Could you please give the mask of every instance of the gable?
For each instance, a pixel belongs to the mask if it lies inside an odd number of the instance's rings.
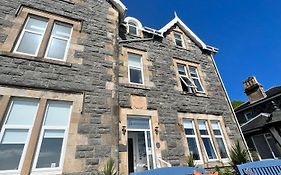
[[[159,33],[160,31],[163,37],[170,29],[176,25],[179,26],[179,27],[185,34],[187,36],[195,43],[201,48],[204,49],[208,50],[212,52],[217,52],[218,50],[218,49],[211,46],[206,45],[195,33],[193,33],[191,29],[187,27],[179,17],[175,14],[175,18],[159,30]]]

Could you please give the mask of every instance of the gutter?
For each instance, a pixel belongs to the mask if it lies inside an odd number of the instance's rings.
[[[234,119],[236,123],[236,125],[242,138],[242,142],[243,141],[249,156],[251,161],[253,162],[253,159],[251,154],[249,150],[249,148],[245,139],[242,131],[240,127],[236,116],[229,97],[224,84],[220,74],[218,70],[218,68],[216,64],[212,54],[211,55],[211,59],[215,67],[216,72],[222,85],[224,91],[227,98],[228,103],[232,113],[234,117]]]

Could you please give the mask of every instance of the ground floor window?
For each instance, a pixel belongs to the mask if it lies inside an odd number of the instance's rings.
[[[127,142],[128,150],[128,171],[129,173],[134,172],[141,172],[147,170],[153,169],[155,166],[152,134],[151,127],[151,122],[149,117],[133,116],[128,116],[127,122],[127,126],[128,144]]]
[[[281,157],[281,148],[278,144],[274,139],[270,133],[265,133],[267,134],[262,134],[253,136],[252,139],[255,147],[258,152],[260,159],[280,159]]]
[[[186,117],[186,114],[183,114],[182,117],[183,127],[185,132],[184,134],[187,141],[187,145],[188,155],[191,153],[196,163],[204,163],[204,161],[229,161],[229,152],[226,141],[226,137],[225,130],[222,126],[222,118],[214,116],[208,119],[206,116],[199,114],[200,117],[192,116]]]
[[[39,91],[35,91],[34,90],[34,95],[29,95],[33,91],[28,90],[29,93],[24,93],[24,90],[15,90],[13,95],[11,89],[8,90],[0,87],[1,93],[3,92],[2,99],[0,99],[0,163],[0,174],[20,174],[24,172],[40,173],[53,171],[60,172],[62,171],[63,164],[67,140],[69,127],[71,116],[73,103],[74,103],[73,99],[64,94],[62,99],[54,99],[54,95],[50,95],[50,99],[46,96],[42,97]],[[56,92],[57,98],[61,95]],[[28,96],[25,96],[21,94],[28,94]],[[6,90],[11,94],[5,93]],[[45,92],[41,92],[41,94],[45,94]]]

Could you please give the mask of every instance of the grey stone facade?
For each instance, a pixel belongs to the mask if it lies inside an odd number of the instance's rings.
[[[84,93],[84,99],[82,115],[77,129],[77,133],[85,136],[88,141],[87,145],[76,143],[76,151],[74,159],[81,159],[84,163],[83,172],[68,172],[64,174],[87,175],[100,169],[109,156],[118,161],[119,131],[119,108],[130,108],[130,95],[143,96],[147,98],[147,110],[158,110],[159,124],[166,129],[160,132],[160,139],[167,142],[167,149],[162,151],[162,158],[174,165],[181,164],[180,160],[184,155],[184,148],[181,142],[181,135],[177,128],[177,113],[195,113],[217,115],[224,117],[225,126],[230,140],[241,139],[240,134],[218,74],[210,57],[211,53],[200,48],[193,42],[189,42],[190,50],[175,47],[170,39],[157,36],[152,40],[142,41],[125,41],[118,43],[118,41],[136,38],[127,35],[119,21],[122,17],[117,15],[117,10],[110,2],[103,0],[74,1],[73,3],[65,0],[1,0],[0,15],[0,44],[2,45],[6,42],[10,28],[15,27],[15,21],[20,6],[24,6],[60,16],[77,20],[81,22],[81,29],[76,45],[82,49],[77,49],[74,54],[74,59],[79,63],[62,63],[49,61],[44,59],[28,58],[0,51],[0,86],[27,89],[33,89],[45,91],[65,93]],[[148,55],[148,60],[152,63],[147,69],[153,74],[149,77],[154,86],[144,87],[129,86],[128,84],[120,83],[118,78],[123,76],[119,70],[119,65],[123,65],[119,58],[120,53],[124,47],[145,51]],[[205,88],[208,96],[199,96],[187,94],[174,89],[177,84],[176,73],[173,68],[173,58],[194,62],[200,64],[204,76]],[[149,34],[144,34],[148,38],[153,36]]]

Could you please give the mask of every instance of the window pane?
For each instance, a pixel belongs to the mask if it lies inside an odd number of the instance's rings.
[[[212,128],[213,130],[215,135],[221,135],[219,124],[218,122],[213,121],[211,122]]]
[[[67,39],[69,38],[71,33],[72,25],[60,23],[55,23],[54,27],[53,28],[52,35],[59,37],[62,37]]]
[[[18,168],[22,153],[23,152],[24,144],[0,144],[0,170],[17,170]]]
[[[23,35],[23,36],[17,49],[17,52],[19,52],[35,55],[38,47],[39,47],[40,41],[41,43],[42,35],[40,34],[36,34],[28,32],[25,32]]]
[[[38,106],[38,100],[32,99],[17,98],[13,98],[11,104],[10,110],[7,117],[8,117],[6,124],[13,125],[32,125],[34,121],[36,114]]]
[[[41,146],[40,151],[36,168],[52,168],[59,167],[59,165],[61,154],[62,146],[63,142],[63,138],[53,138],[45,137],[49,135],[48,132],[51,132],[47,130],[44,135]],[[60,135],[61,132],[62,131],[58,131]],[[54,134],[53,132],[52,134]]]
[[[133,54],[128,54],[128,62],[129,66],[138,67],[138,68],[142,67],[141,62],[141,58],[143,58],[139,55]]]
[[[24,144],[26,141],[28,133],[28,129],[6,129],[2,140],[1,143],[2,144]]]
[[[279,145],[273,138],[270,134],[266,134],[267,140],[275,156],[275,157],[280,158],[281,156],[281,149]]]
[[[47,26],[47,20],[42,18],[36,17],[30,17],[28,20],[27,25],[26,23],[25,29],[29,30],[43,34]]]
[[[137,28],[134,26],[129,25],[129,33],[135,35],[137,35]]]
[[[184,82],[184,81],[180,76],[180,80],[182,88],[182,89],[184,92],[193,93],[193,89],[191,87],[186,84],[186,82]]]
[[[210,138],[202,138],[206,151],[209,159],[216,159],[216,157],[213,147],[211,143]]]
[[[226,147],[225,146],[222,138],[216,138],[216,140],[218,144],[221,157],[222,158],[228,158],[227,151],[226,152]]]
[[[183,82],[187,85],[185,86],[192,87],[194,86],[192,82],[191,83],[190,79],[184,76],[179,77],[183,80],[181,81],[185,81]]]
[[[131,118],[131,117],[127,119],[127,125],[128,129],[150,129],[149,120],[150,119],[144,118]]]
[[[178,69],[178,73],[181,75],[186,75],[185,66],[186,65],[181,64],[177,64]]]
[[[65,55],[67,43],[67,40],[58,39],[56,38],[52,38],[49,45],[49,49],[48,52],[47,57],[51,58],[55,58],[63,60]]]
[[[176,39],[181,40],[181,34],[177,33],[174,33],[175,40]]]
[[[196,68],[192,66],[189,66],[189,70],[192,77],[198,77]]]
[[[200,79],[193,79],[193,81],[196,87],[197,91],[198,91],[202,92],[203,90],[203,89],[199,80]]]
[[[198,149],[195,138],[187,138],[188,146],[190,152],[193,156],[194,160],[200,160],[199,152]]]
[[[188,135],[195,135],[192,122],[193,121],[187,120],[185,121],[184,122],[185,134]]]
[[[48,106],[46,110],[46,116],[44,125],[53,126],[67,126],[69,121],[71,104],[70,102],[52,101],[48,101]]]
[[[253,139],[258,152],[262,159],[267,159],[274,158],[269,147],[268,146],[268,145],[264,137],[264,135],[257,135],[253,136]]]
[[[137,69],[130,68],[130,81],[131,83],[135,83],[142,84],[143,83],[142,78],[142,74],[141,70]]]
[[[199,130],[201,135],[209,135],[207,130],[205,121],[200,120],[199,122],[198,120]]]
[[[183,45],[181,40],[176,40],[176,45],[182,47]]]

